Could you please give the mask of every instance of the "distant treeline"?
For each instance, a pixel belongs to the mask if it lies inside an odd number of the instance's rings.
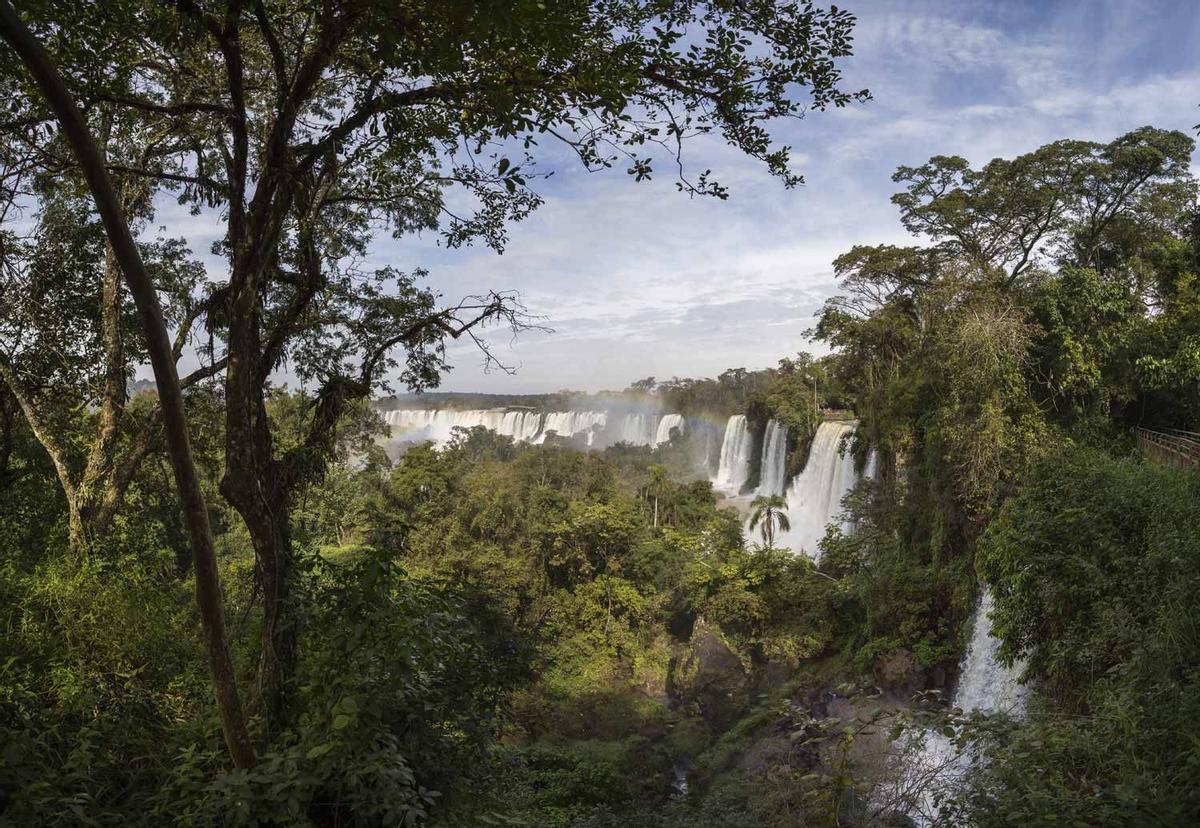
[[[592,393],[568,390],[544,394],[494,394],[467,392],[433,392],[393,395],[379,400],[375,406],[381,410],[444,408],[458,410],[502,408],[552,411],[645,409],[694,416],[725,416],[764,413],[798,426],[809,422],[808,411],[820,408],[848,409],[844,393],[831,377],[828,358],[814,359],[810,354],[800,353],[794,358],[781,359],[777,367],[757,370],[742,368],[728,369],[715,378],[673,378],[661,381],[652,376],[639,380],[622,390]]]

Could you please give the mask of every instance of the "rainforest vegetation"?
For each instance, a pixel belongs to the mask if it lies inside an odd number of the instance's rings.
[[[811,331],[826,357],[781,341],[777,367],[696,379],[648,377],[603,398],[712,421],[743,414],[759,439],[769,419],[789,427],[788,475],[800,473],[821,420],[853,417],[855,466],[878,465],[849,491],[816,559],[778,547],[788,500],[762,496],[750,520],[711,485],[699,428],[659,444],[586,451],[565,438],[529,445],[478,427],[389,454],[383,417],[396,392],[434,390],[447,370],[446,343],[473,340],[500,369],[480,330],[540,325],[512,293],[445,299],[427,285],[437,275],[363,266],[376,235],[436,232],[447,246],[508,244],[507,228],[542,205],[536,188],[564,147],[585,169],[623,168],[636,183],[668,169],[685,195],[725,198],[723,183],[682,163],[682,145],[705,134],[760,162],[787,187],[803,183],[769,129],[778,118],[866,101],[869,93],[841,88],[854,17],[804,3],[231,1],[0,3],[0,90],[0,583],[0,825],[741,827],[909,825],[930,799],[904,765],[931,731],[983,755],[923,817],[948,825],[1194,825],[1200,802],[1200,470],[1152,464],[1137,451],[1131,429],[1200,431],[1200,223],[1190,135],[1147,126],[1107,142],[1066,139],[980,166],[946,155],[896,171],[894,203],[913,246],[856,246],[835,260],[838,289]],[[1020,671],[1031,696],[1024,716],[975,716],[947,705],[982,588],[994,597],[1001,660]],[[171,200],[220,225],[220,276],[156,220]],[[531,398],[476,397],[479,406],[582,407],[599,398],[562,392]]]

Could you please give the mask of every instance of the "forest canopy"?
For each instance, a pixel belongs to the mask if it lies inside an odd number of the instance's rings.
[[[810,332],[822,357],[780,341],[774,368],[732,367],[713,378],[644,378],[596,403],[678,415],[680,425],[646,446],[552,434],[520,441],[477,427],[390,452],[382,395],[436,389],[455,341],[473,343],[491,368],[513,370],[489,347],[488,329],[521,332],[544,323],[504,284],[477,295],[441,296],[435,270],[371,265],[380,240],[426,232],[448,247],[509,248],[511,226],[545,207],[540,186],[562,168],[672,179],[681,198],[729,196],[720,172],[694,167],[686,148],[711,145],[751,159],[785,189],[805,183],[780,123],[871,98],[843,82],[856,18],[841,8],[786,2],[183,0],[94,4],[0,1],[0,139],[0,825],[653,826],[1187,824],[1197,811],[1200,645],[1195,629],[1200,479],[1191,454],[1170,469],[1146,460],[1136,436],[1154,433],[1194,447],[1200,426],[1200,221],[1189,134],[1147,125],[1106,141],[1066,139],[985,163],[945,154],[895,171],[893,200],[909,243],[855,245],[833,261],[837,287]],[[994,666],[1019,677],[1026,704],[1013,716],[948,706],[983,623],[998,637]],[[782,549],[805,504],[791,486],[819,461],[849,472],[829,504],[818,549]],[[214,268],[162,216],[172,203],[219,227]],[[722,429],[739,422],[748,460],[735,491],[714,488]],[[936,739],[981,760],[923,781],[910,770]],[[783,434],[782,490],[764,491],[763,448],[768,428]],[[817,433],[831,422],[847,437],[814,460]],[[532,407],[542,413],[570,399],[546,393]]]

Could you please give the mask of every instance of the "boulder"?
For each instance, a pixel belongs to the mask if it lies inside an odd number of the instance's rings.
[[[697,624],[691,640],[672,657],[668,672],[668,693],[677,704],[695,706],[708,725],[717,730],[722,730],[732,725],[740,716],[750,699],[750,685],[748,677],[740,659],[713,629]]]

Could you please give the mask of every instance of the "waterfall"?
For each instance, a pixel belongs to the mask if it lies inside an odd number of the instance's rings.
[[[523,441],[532,440],[542,429],[542,413],[533,411],[474,410],[457,411],[453,410],[429,409],[425,410],[395,410],[386,412],[383,417],[390,428],[393,437],[408,442],[432,441],[441,446],[447,444],[455,428],[485,427],[502,435]]]
[[[991,591],[984,586],[972,618],[972,637],[961,660],[958,682],[952,701],[952,708],[958,708],[965,714],[991,714],[1002,713],[1018,717],[1024,713],[1029,689],[1018,681],[1024,665],[1005,666],[996,659],[1001,640],[992,635],[991,614],[994,603]],[[921,749],[905,770],[909,787],[918,788],[918,801],[912,803],[910,816],[920,825],[934,825],[938,817],[935,799],[944,799],[952,793],[972,764],[986,760],[975,745],[967,745],[961,754],[943,732],[931,730],[925,734]]]
[[[587,444],[592,445],[595,435],[596,429],[604,427],[607,416],[606,412],[584,411],[573,411],[569,412],[553,412],[546,414],[542,432],[532,442],[542,443],[549,432],[554,431],[558,436],[569,437],[578,434],[586,434]]]
[[[878,452],[872,448],[868,453],[867,460],[862,475],[863,479],[870,480],[875,480],[878,475]]]
[[[657,425],[655,437],[652,445],[656,446],[665,443],[669,442],[672,430],[677,429],[682,432],[686,429],[686,423],[682,415],[676,414],[668,414],[662,416],[659,420]]]
[[[767,425],[762,448],[760,470],[760,481],[755,494],[763,495],[784,494],[785,484],[788,432],[787,427],[771,419]]]
[[[610,418],[604,436],[606,445],[613,445],[619,443],[627,443],[633,445],[653,445],[657,431],[658,415],[635,413],[629,413],[614,418]]]
[[[734,415],[728,419],[721,449],[719,468],[714,483],[716,487],[734,495],[739,494],[749,476],[749,465],[753,441],[745,415]]]
[[[385,412],[383,416],[391,431],[393,439],[404,442],[432,441],[440,447],[448,443],[455,428],[484,427],[520,442],[543,443],[551,431],[561,437],[585,437],[588,446],[603,447],[621,442],[652,447],[668,441],[672,430],[687,430],[687,422],[681,414],[666,414],[630,413],[613,415],[605,411],[580,411],[542,412],[527,410],[502,410],[399,409]]]
[[[828,524],[836,520],[841,510],[841,500],[857,481],[852,457],[849,451],[842,452],[842,439],[854,431],[856,423],[827,421],[820,424],[814,436],[805,469],[793,480],[787,491],[787,514],[791,527],[789,531],[780,534],[777,540],[780,547],[806,554],[815,561],[819,560],[819,541],[823,538]]]
[[[966,712],[975,711],[987,714],[1002,712],[1017,716],[1023,713],[1027,699],[1027,689],[1017,681],[1022,669],[1020,664],[1008,669],[996,659],[1001,641],[992,634],[990,617],[995,602],[990,589],[984,587],[972,620],[973,631],[971,640],[962,660],[959,679],[952,705]]]

